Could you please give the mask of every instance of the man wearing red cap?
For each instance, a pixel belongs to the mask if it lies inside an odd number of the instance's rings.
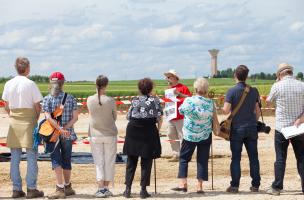
[[[53,199],[64,198],[67,196],[74,195],[75,191],[73,190],[70,182],[71,172],[71,165],[72,143],[77,138],[73,128],[74,123],[78,120],[77,104],[76,100],[71,94],[66,94],[62,91],[65,79],[63,74],[59,72],[53,72],[50,77],[50,94],[43,98],[43,109],[46,118],[52,125],[56,129],[60,132],[59,140],[57,145],[54,143],[48,143],[47,148],[51,152],[52,167],[55,172],[57,184],[56,185],[56,191],[52,194],[48,196],[49,199]],[[64,109],[59,123],[56,120],[52,118],[52,114],[59,106]],[[65,101],[63,100],[66,95]]]

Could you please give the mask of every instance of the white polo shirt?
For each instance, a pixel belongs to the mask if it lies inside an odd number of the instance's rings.
[[[24,76],[17,76],[5,83],[3,92],[2,97],[3,100],[9,102],[9,107],[10,109],[23,108],[34,108],[34,104],[40,102],[43,98],[39,89],[35,83],[31,80]]]

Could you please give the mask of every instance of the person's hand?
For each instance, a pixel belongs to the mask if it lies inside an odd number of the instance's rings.
[[[63,136],[67,138],[68,137],[70,136],[70,132],[67,130],[62,128],[61,127],[60,132]]]
[[[302,118],[299,118],[295,121],[294,126],[298,127],[303,123],[301,119]]]
[[[175,89],[174,92],[174,93],[177,97],[181,95],[181,92],[180,92]]]

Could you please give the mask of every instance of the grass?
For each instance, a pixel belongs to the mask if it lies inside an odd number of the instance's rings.
[[[138,94],[137,89],[137,80],[133,80],[129,81],[110,81],[109,86],[106,93],[110,96],[130,96]],[[95,84],[92,82],[69,82],[65,83],[64,90],[69,93],[73,94],[76,98],[85,98],[95,93]],[[229,88],[233,87],[235,84],[234,80],[229,78],[219,78],[215,79],[209,79],[210,90],[217,94],[225,94]],[[254,83],[252,80],[248,80],[248,84],[252,86],[257,87],[261,95],[265,95],[269,94],[270,89],[274,81],[268,80],[256,80]],[[156,87],[153,91],[157,94],[163,94],[165,89],[168,87],[166,80],[154,80]],[[48,94],[48,90],[49,84],[43,83],[38,83],[38,87],[44,96]],[[193,85],[194,79],[185,79],[180,82],[187,85],[192,92],[193,90]],[[4,83],[0,83],[0,91],[1,97],[3,91]]]

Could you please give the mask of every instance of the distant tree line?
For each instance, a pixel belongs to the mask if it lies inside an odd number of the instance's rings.
[[[41,83],[48,83],[49,81],[49,77],[47,76],[35,75],[31,75],[33,76],[29,76],[29,79],[33,80],[34,82]],[[0,77],[0,83],[4,83],[11,79],[12,78],[14,77],[11,76],[9,77]]]
[[[273,80],[276,80],[276,73],[267,73],[262,72],[258,73],[252,74],[250,76],[251,79]],[[218,70],[218,74],[213,78],[233,78],[235,70],[236,69],[228,68],[225,70]],[[302,80],[303,80],[304,76],[304,74],[302,72],[298,72],[296,76],[297,79]]]

